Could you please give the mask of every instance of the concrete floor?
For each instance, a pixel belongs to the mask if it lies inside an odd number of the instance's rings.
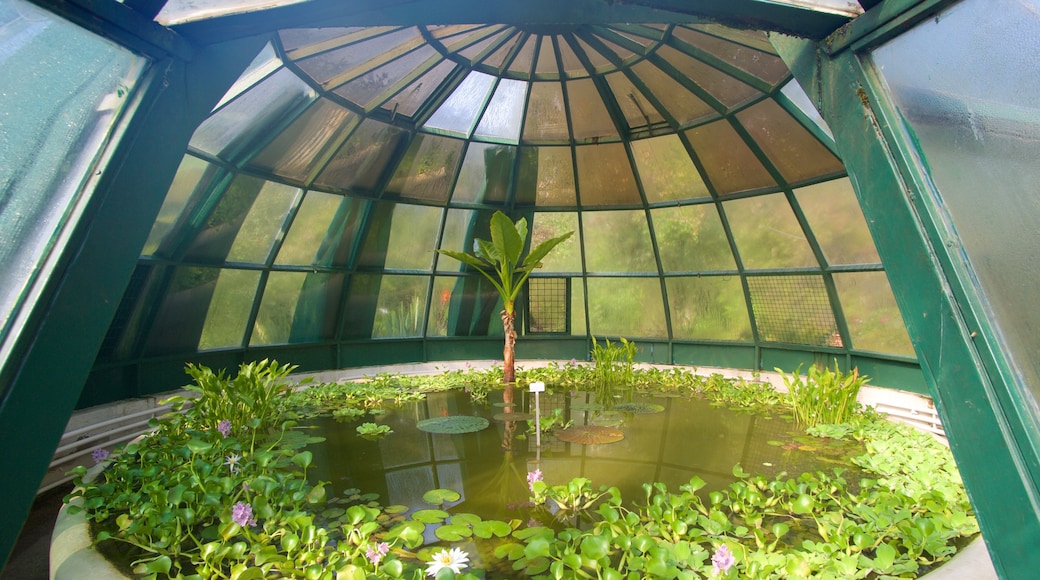
[[[64,496],[70,492],[72,488],[70,483],[68,487],[63,486],[39,496],[34,503],[28,519],[24,525],[10,558],[0,574],[0,580],[49,580],[49,554],[52,530]]]

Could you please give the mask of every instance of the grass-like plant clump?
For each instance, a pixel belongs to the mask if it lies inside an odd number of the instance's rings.
[[[833,370],[811,364],[805,377],[800,374],[801,364],[791,376],[776,368],[781,375],[789,391],[790,402],[799,425],[808,428],[821,424],[838,424],[847,422],[857,409],[857,398],[860,390],[869,380],[868,375],[860,375],[857,368],[846,374],[842,372],[835,361]]]
[[[674,491],[659,482],[646,482],[642,498],[623,498],[618,488],[581,478],[546,482],[539,470],[527,474],[531,518],[500,521],[454,509],[461,496],[455,489],[430,490],[423,499],[431,505],[422,509],[380,504],[377,496],[354,489],[330,498],[325,483],[306,479],[314,457],[303,447],[318,440],[296,428],[300,418],[324,415],[358,416],[447,389],[465,389],[476,403],[485,403],[490,390],[501,388],[501,369],[455,371],[420,377],[385,374],[357,382],[324,384],[297,391],[286,382],[291,366],[265,361],[242,366],[235,378],[190,366],[196,400],[176,399],[185,408],[153,422],[154,432],[119,449],[92,479],[79,467],[73,507],[92,521],[98,548],[115,547],[136,575],[146,578],[209,579],[305,578],[325,580],[379,578],[495,578],[503,574],[536,578],[876,578],[913,576],[951,557],[957,542],[979,531],[949,451],[932,437],[859,408],[840,424],[821,423],[808,430],[813,436],[861,440],[868,452],[853,461],[866,475],[853,476],[845,469],[765,477],[734,467],[735,483],[709,494],[698,476]],[[684,368],[632,369],[629,386],[637,392],[704,398],[716,405],[791,414],[791,401],[762,384],[701,375]],[[517,383],[546,382],[549,390],[595,391],[593,366],[574,362],[518,371]],[[390,438],[396,436],[376,423],[365,423],[364,431]]]

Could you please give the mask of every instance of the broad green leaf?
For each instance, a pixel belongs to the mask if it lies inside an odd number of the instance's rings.
[[[442,488],[428,491],[423,496],[423,500],[428,503],[434,505],[440,505],[447,503],[458,501],[462,496],[456,491]]]
[[[435,535],[440,539],[451,542],[456,542],[471,536],[473,532],[468,526],[460,525],[446,524],[435,529]]]
[[[516,227],[505,214],[497,210],[490,221],[490,230],[495,249],[500,253],[499,259],[509,264],[510,268],[514,267],[518,262],[524,246],[524,240],[520,235]],[[526,220],[523,226],[526,234]]]

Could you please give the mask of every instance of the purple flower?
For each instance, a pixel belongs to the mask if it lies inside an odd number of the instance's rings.
[[[543,481],[543,477],[542,473],[540,469],[535,470],[527,473],[527,481],[528,485],[533,493],[533,489],[534,483],[539,481]]]
[[[106,449],[100,448],[94,450],[91,455],[95,463],[99,463],[109,458],[110,454]]]
[[[725,574],[735,563],[735,558],[727,546],[723,544],[717,548],[716,552],[712,557],[713,570],[715,574]]]
[[[366,548],[366,557],[370,560],[373,565],[377,565],[389,551],[389,545],[385,542],[381,542],[374,547],[370,545]]]
[[[225,438],[229,437],[231,432],[232,428],[231,422],[226,419],[219,422],[217,429]]]
[[[238,502],[233,506],[232,513],[232,520],[239,525],[244,527],[256,525],[256,521],[251,506],[244,502]]]
[[[570,362],[570,365],[575,366],[573,365],[577,365],[577,360],[573,358],[572,358]]]

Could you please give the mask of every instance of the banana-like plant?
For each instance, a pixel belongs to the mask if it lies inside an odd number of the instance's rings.
[[[527,219],[522,218],[514,223],[501,211],[496,211],[490,221],[491,240],[475,239],[473,254],[450,250],[436,250],[439,252],[475,268],[493,284],[501,296],[504,308],[501,314],[505,337],[503,356],[504,382],[508,384],[515,382],[515,302],[524,284],[533,270],[541,265],[541,261],[553,249],[571,236],[572,232],[544,241],[523,257],[523,251],[528,233]]]

